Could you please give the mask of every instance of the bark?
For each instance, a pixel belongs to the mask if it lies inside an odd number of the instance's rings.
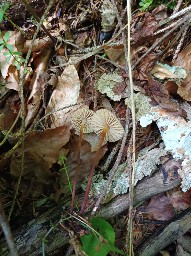
[[[14,238],[19,252],[19,256],[24,256],[28,255],[33,256],[42,256],[42,241],[45,237],[52,226],[52,223],[57,224],[60,220],[63,209],[62,204],[60,204],[41,216],[18,229],[17,231],[13,231]],[[68,234],[60,226],[56,226],[50,234],[46,237],[45,250],[45,255],[57,256],[58,255],[64,255],[64,251],[66,251],[66,247],[68,246],[69,238]],[[9,256],[9,251],[6,244],[5,240],[1,238],[0,243],[1,252],[0,255],[3,256]]]
[[[157,172],[153,177],[149,178],[146,179],[142,181],[135,187],[134,200],[134,204],[135,206],[140,203],[148,199],[157,194],[167,191],[180,185],[181,179],[175,176],[176,177],[170,177],[168,176],[164,183],[164,177],[162,172]],[[129,205],[129,194],[124,194],[126,195],[119,196],[106,206],[102,207],[98,213],[98,216],[109,218],[114,217],[126,210],[128,209]]]

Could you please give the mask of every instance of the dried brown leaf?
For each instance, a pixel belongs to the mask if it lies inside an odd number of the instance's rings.
[[[191,63],[190,59],[191,51],[191,44],[188,44],[186,48],[179,53],[177,58],[173,63],[174,65],[179,66],[186,69],[188,74],[186,79],[183,80],[182,83],[178,84],[178,89],[177,93],[184,99],[188,101],[191,101]]]
[[[47,181],[51,175],[49,171],[53,164],[57,162],[59,154],[59,152],[64,145],[69,141],[70,133],[70,129],[66,126],[62,126],[54,129],[48,129],[42,132],[30,132],[26,137],[24,144],[24,171],[23,175],[27,176],[28,180],[32,177],[35,177],[39,180],[37,181],[47,183]],[[21,169],[22,147],[19,147],[14,153],[11,159],[11,174],[15,176],[19,176]]]
[[[150,218],[153,219],[157,220],[161,220],[165,221],[166,220],[170,220],[175,214],[173,206],[171,202],[170,203],[170,199],[163,194],[160,194],[155,196],[154,195],[146,208],[146,212],[148,213]]]

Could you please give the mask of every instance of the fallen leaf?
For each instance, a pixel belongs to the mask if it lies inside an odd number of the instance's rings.
[[[70,122],[71,115],[69,116],[65,114],[69,112],[70,108],[71,110],[71,105],[73,105],[77,104],[77,101],[79,96],[80,86],[80,82],[79,78],[78,73],[74,65],[70,65],[65,68],[65,69],[60,77],[58,77],[58,83],[55,89],[52,94],[46,110],[46,114],[53,111],[60,109],[62,110],[60,110],[55,112],[51,115],[52,123],[52,127],[57,127],[69,122]]]
[[[157,29],[158,25],[158,24],[154,15],[148,12],[146,12],[142,19],[137,22],[136,27],[133,33],[132,38],[133,44],[139,44],[139,45],[147,40],[152,36],[153,36],[154,31]]]
[[[32,90],[28,99],[27,110],[28,110],[27,115],[25,119],[25,126],[27,127],[31,122],[34,118],[38,112],[41,102],[43,95],[42,97],[45,87],[45,85],[44,76],[47,69],[52,50],[48,48],[49,49],[46,49],[41,52],[38,57],[34,58],[35,70],[31,83]]]
[[[175,189],[177,190],[173,190],[173,191],[168,193],[168,197],[170,200],[174,208],[178,211],[184,210],[190,207],[191,207],[191,189],[190,189],[184,193],[179,189]]]
[[[187,70],[187,75],[186,79],[184,79],[181,83],[177,83],[178,87],[177,93],[184,99],[188,101],[191,101],[191,64],[190,60],[191,48],[191,44],[190,44],[186,46],[186,48],[179,53],[177,58],[173,63],[173,65],[179,66]]]
[[[153,196],[148,205],[146,208],[146,211],[151,219],[159,220],[166,221],[164,220],[169,220],[173,217],[175,216],[174,208],[173,207],[171,201],[170,203],[170,199],[163,194],[158,194],[160,195]]]
[[[42,132],[30,132],[26,137],[24,144],[24,171],[23,175],[27,176],[28,179],[32,177],[36,177],[39,182],[43,182],[47,183],[51,174],[49,170],[53,164],[57,162],[60,150],[69,140],[70,135],[70,131],[68,126],[63,126],[53,129],[48,129]],[[22,147],[17,148],[11,158],[11,168],[10,173],[15,176],[19,176],[21,171]]]
[[[124,45],[120,44],[122,45],[108,46],[104,46],[104,50],[108,57],[111,61],[116,62],[120,65],[123,65],[125,61],[124,49]]]

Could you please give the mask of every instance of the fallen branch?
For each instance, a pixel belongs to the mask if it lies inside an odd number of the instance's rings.
[[[138,247],[136,252],[135,255],[140,256],[150,256],[155,255],[164,248],[176,240],[188,231],[191,227],[191,209],[188,209],[180,214],[174,219],[170,221],[170,222],[166,227],[159,230],[153,235],[148,238],[145,242]]]
[[[145,179],[138,184],[135,188],[134,193],[134,206],[148,199],[157,194],[167,191],[180,185],[181,179],[175,177],[175,178],[171,180],[168,178],[167,182],[164,183],[164,178],[162,172],[157,172],[153,177]],[[114,217],[123,212],[129,208],[129,194],[125,194],[118,197],[112,201],[112,202],[101,208],[97,215],[102,217],[109,218]]]

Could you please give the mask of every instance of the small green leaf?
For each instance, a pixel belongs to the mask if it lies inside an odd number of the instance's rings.
[[[13,51],[13,55],[16,55],[21,56],[23,54],[20,52],[15,51],[14,53]]]
[[[4,46],[5,45],[0,45],[0,52],[3,50]]]
[[[0,22],[2,22],[3,21],[4,13],[1,9],[0,14]]]
[[[11,55],[10,52],[6,51],[8,52],[3,52],[3,55],[6,56],[10,56]]]
[[[19,61],[22,63],[26,62],[25,61],[24,57],[23,59],[22,57]]]
[[[7,49],[11,52],[13,52],[13,46],[12,45],[7,43],[6,45]]]
[[[115,242],[115,233],[112,227],[108,222],[103,219],[96,217],[94,217],[91,222],[93,228],[97,231],[106,239],[110,242],[113,243]]]
[[[97,231],[99,235],[96,234],[91,231],[90,231],[89,235],[85,235],[81,237],[81,240],[83,245],[82,250],[89,256],[97,256],[97,255],[101,256],[105,256],[111,251],[117,252],[118,254],[122,255],[126,255],[124,252],[119,249],[114,245],[115,239],[115,233],[111,225],[106,221],[100,218],[94,217],[91,222],[92,226],[93,229]]]
[[[8,56],[6,59],[6,63],[9,63],[11,58],[11,56]]]
[[[10,31],[7,31],[3,37],[4,41],[8,42],[7,41],[9,40],[10,36]]]
[[[147,9],[153,2],[153,0],[142,0],[139,4],[140,7],[141,5],[141,10],[143,11]]]
[[[4,42],[1,38],[0,40],[0,44],[4,44]]]

